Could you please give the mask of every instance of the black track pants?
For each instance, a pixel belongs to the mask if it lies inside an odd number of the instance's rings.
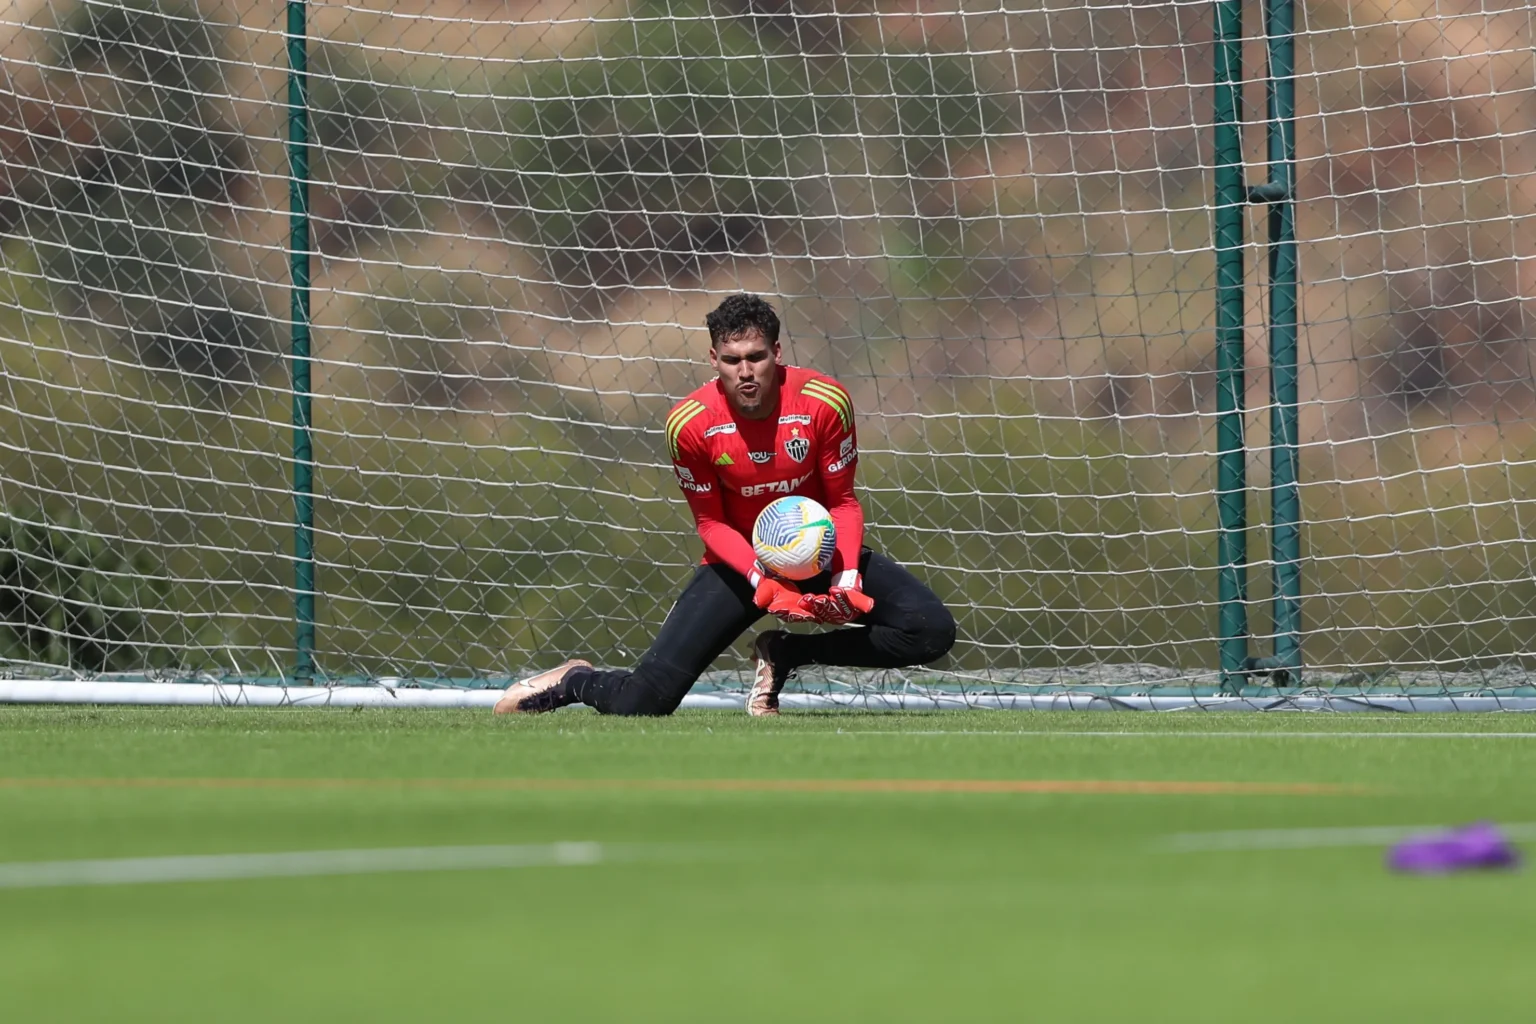
[[[665,715],[673,712],[696,680],[720,654],[765,614],[753,604],[754,590],[744,577],[720,564],[701,565],[673,607],[648,651],[633,671],[577,669],[568,674],[565,685],[568,696],[610,715]],[[853,626],[809,634],[791,633],[783,649],[790,668],[816,664],[871,668],[897,668],[929,663],[947,653],[955,640],[955,622],[949,611],[927,586],[893,560],[865,548],[860,559],[865,593],[875,601],[874,610]],[[825,593],[830,583],[829,573],[801,585],[803,591]]]

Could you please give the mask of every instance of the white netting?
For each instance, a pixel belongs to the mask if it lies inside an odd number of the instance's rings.
[[[706,376],[704,313],[737,289],[766,293],[785,316],[788,357],[840,378],[857,400],[870,542],[911,566],[956,608],[961,638],[944,671],[950,680],[1136,683],[1207,679],[1216,661],[1210,4],[759,0],[509,2],[310,3],[318,663],[326,676],[483,680],[576,654],[623,665],[644,649],[699,550],[660,443],[666,408]],[[294,663],[284,10],[246,0],[18,1],[5,13],[0,98],[0,374],[0,655],[15,664],[282,676]],[[1326,675],[1512,663],[1533,653],[1536,405],[1529,322],[1536,229],[1536,91],[1527,3],[1320,0],[1297,14],[1305,657]],[[1266,438],[1263,334],[1255,327],[1248,351],[1252,444]],[[1262,38],[1248,43],[1250,154],[1260,164]],[[1255,630],[1267,629],[1263,535],[1253,538]],[[1263,320],[1253,248],[1250,323]],[[1052,675],[1045,670],[1108,664],[1143,667]]]

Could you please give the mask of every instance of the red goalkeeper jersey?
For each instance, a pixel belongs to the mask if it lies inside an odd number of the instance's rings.
[[[865,521],[853,487],[858,451],[852,403],[845,389],[833,379],[800,367],[781,365],[778,410],[763,420],[735,417],[718,380],[700,387],[673,408],[666,422],[667,440],[676,475],[705,546],[704,562],[722,563],[750,578],[756,558],[749,538],[757,516],[773,500],[788,495],[803,495],[827,507],[837,534],[832,571],[858,570]]]

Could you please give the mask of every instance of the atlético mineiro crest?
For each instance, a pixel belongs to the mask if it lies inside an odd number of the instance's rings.
[[[799,427],[793,427],[792,436],[786,439],[784,443],[785,452],[793,460],[798,463],[803,461],[809,456],[810,444],[808,439],[801,436]]]

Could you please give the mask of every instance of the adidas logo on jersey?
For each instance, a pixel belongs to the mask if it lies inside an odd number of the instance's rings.
[[[734,461],[728,453],[723,453],[715,460],[714,464],[718,466],[725,466],[734,465]]]

